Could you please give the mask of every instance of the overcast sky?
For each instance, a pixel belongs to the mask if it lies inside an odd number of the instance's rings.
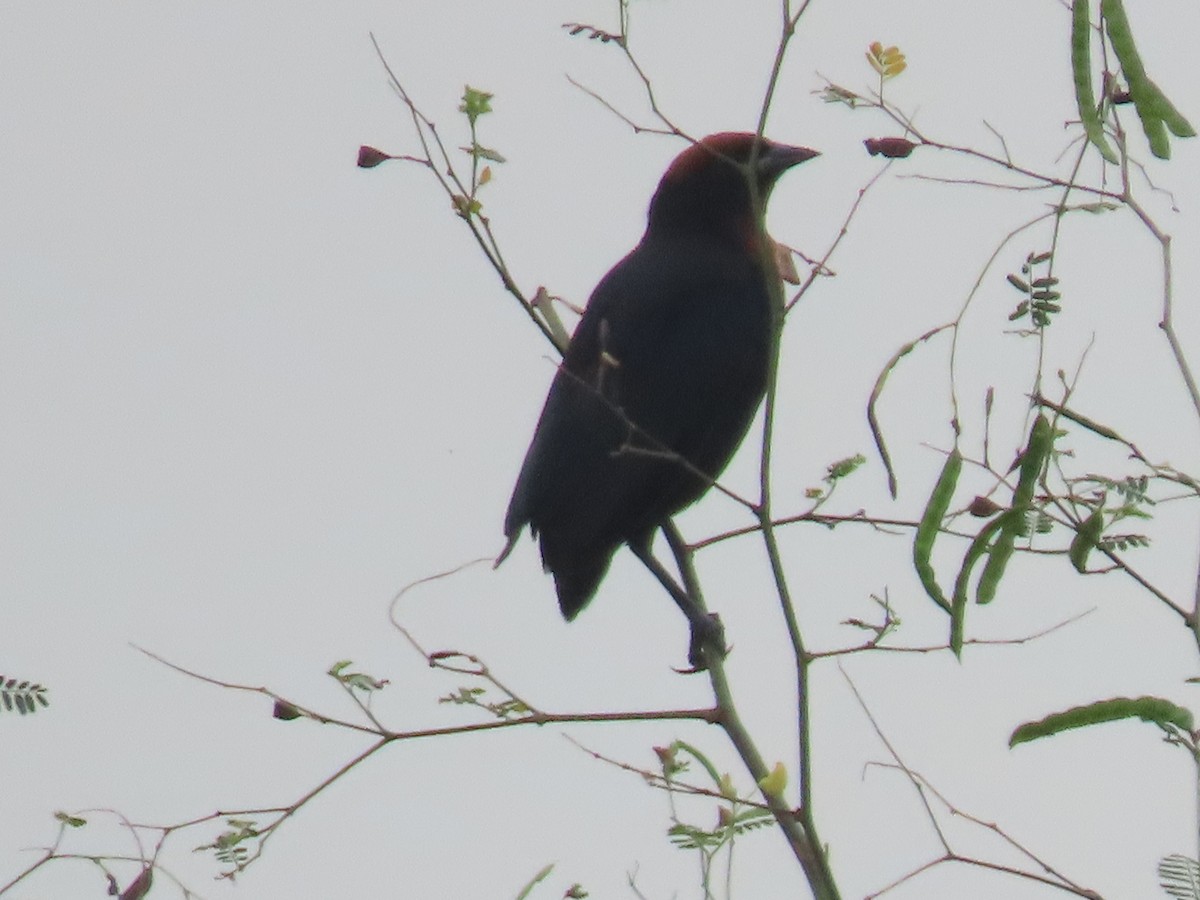
[[[375,705],[397,731],[480,720],[436,701],[466,681],[430,672],[387,621],[389,601],[404,584],[500,551],[502,514],[555,365],[548,346],[502,289],[429,173],[412,164],[355,169],[358,145],[415,153],[411,120],[388,86],[368,33],[453,148],[468,140],[457,106],[464,83],[496,94],[480,140],[506,156],[482,198],[518,285],[583,303],[597,279],[639,239],[650,194],[681,142],[638,134],[566,80],[570,74],[640,121],[650,122],[640,86],[615,47],[566,36],[564,21],[615,27],[615,2],[402,3],[7,4],[0,31],[0,673],[49,684],[51,708],[30,719],[0,714],[6,774],[0,813],[0,885],[54,838],[54,810],[112,809],[137,822],[174,824],[216,811],[288,805],[368,745],[366,737],[305,721],[273,721],[269,701],[190,680],[135,652],[133,643],[213,678],[269,688],[331,715],[356,715],[325,671],[339,659],[391,682]],[[1019,559],[995,604],[968,620],[974,637],[1018,638],[1095,609],[1071,628],[1026,645],[975,649],[960,666],[949,654],[852,656],[843,664],[903,758],[967,811],[1001,826],[1065,874],[1111,898],[1155,896],[1158,857],[1196,851],[1195,770],[1149,726],[1121,724],[1007,750],[1007,735],[1019,722],[1102,696],[1156,694],[1193,704],[1197,650],[1175,616],[1122,576],[1079,578],[1063,559]],[[630,897],[629,872],[646,898],[698,897],[695,858],[669,847],[667,800],[562,739],[652,769],[652,746],[689,739],[750,786],[719,732],[693,724],[524,729],[392,746],[301,810],[232,889],[198,846],[216,836],[212,826],[175,837],[161,862],[203,897],[511,897],[547,862],[558,868],[536,897],[554,898],[578,880],[596,897]],[[893,166],[868,195],[831,267],[789,320],[781,372],[776,509],[798,510],[831,461],[862,452],[870,462],[840,490],[829,511],[916,518],[951,442],[946,339],[921,347],[892,376],[882,413],[901,481],[893,504],[865,425],[864,404],[879,370],[902,343],[955,316],[996,245],[1059,196],[929,183],[908,174],[1001,180],[1003,174],[927,149]],[[1054,0],[979,4],[814,2],[783,71],[768,133],[824,153],[786,176],[772,199],[771,232],[810,255],[823,254],[881,160],[866,156],[861,140],[898,132],[879,115],[821,102],[822,76],[865,93],[875,82],[862,54],[873,39],[900,45],[910,68],[886,90],[934,138],[999,153],[998,131],[1019,163],[1066,176],[1074,105],[1068,61],[1069,14]],[[690,707],[709,702],[707,679],[672,672],[685,661],[686,624],[631,556],[622,552],[593,606],[567,627],[528,538],[498,572],[482,564],[407,594],[398,614],[426,646],[474,652],[540,708],[556,712]],[[1134,440],[1150,458],[1200,472],[1200,432],[1160,333],[1161,271],[1156,246],[1125,212],[1070,219],[1060,244],[1065,310],[1048,338],[1044,371],[1073,373],[1090,345],[1074,404]],[[832,662],[813,678],[817,817],[846,897],[862,897],[940,853],[912,787],[865,762],[889,758]],[[753,128],[779,24],[775,2],[636,1],[633,40],[663,109],[692,134]],[[906,645],[944,642],[946,624],[913,577],[908,536],[801,525],[781,532],[789,572],[813,647],[849,646],[863,636],[840,621],[874,616],[870,594],[890,594]],[[764,755],[796,767],[787,644],[758,541],[743,538],[703,553],[700,570],[734,647],[728,671]],[[996,386],[992,459],[1008,459],[1021,442],[1037,347],[1003,332],[1017,296],[1002,278],[1050,240],[1042,227],[1004,249],[964,323],[958,384],[966,453],[979,455],[984,390]],[[1147,164],[1159,194],[1138,183],[1145,208],[1174,239],[1177,325],[1186,350],[1200,360],[1200,141],[1173,142],[1173,162]],[[1126,0],[1149,72],[1193,122],[1200,121],[1194,47],[1200,12],[1192,3]],[[1190,605],[1195,580],[1197,517],[1187,504],[1161,505],[1138,566],[1168,594]],[[804,896],[804,886],[777,834],[762,832],[738,843],[735,897]],[[1062,897],[1000,876],[943,867],[888,896]],[[11,893],[22,899],[100,895],[104,884],[88,862],[61,862]],[[64,850],[137,855],[111,814],[93,813]],[[689,538],[749,523],[745,511],[714,495],[681,518]],[[1111,447],[1074,435],[1070,445],[1107,474],[1139,473]],[[949,825],[960,849],[1008,864],[1021,860],[959,821]],[[753,440],[726,475],[735,490],[755,491]],[[938,567],[950,579],[964,546],[951,544]],[[1131,111],[1132,150],[1150,159]],[[695,805],[696,822],[712,824],[711,805]]]

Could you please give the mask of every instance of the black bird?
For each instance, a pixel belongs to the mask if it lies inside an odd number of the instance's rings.
[[[656,573],[689,617],[693,631],[692,662],[697,665],[698,630],[710,622],[674,583],[649,552],[655,529],[669,517],[700,498],[726,466],[745,435],[765,392],[773,318],[769,283],[779,272],[766,266],[745,164],[751,161],[761,203],[785,170],[817,155],[817,151],[758,139],[747,133],[719,133],[687,148],[669,165],[650,203],[647,228],[641,241],[596,286],[552,384],[508,507],[504,528],[508,542],[496,565],[508,555],[526,523],[539,540],[544,568],[553,574],[562,615],[571,621],[591,599],[623,542]]]

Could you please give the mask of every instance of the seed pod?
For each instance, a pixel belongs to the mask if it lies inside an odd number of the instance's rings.
[[[962,466],[962,456],[956,446],[947,459],[925,509],[915,535],[913,547],[914,565],[919,578],[929,597],[945,610],[950,611],[950,604],[937,582],[931,562],[932,549],[956,487]]]
[[[1195,130],[1170,102],[1159,88],[1147,75],[1134,41],[1122,0],[1101,0],[1101,8],[1109,38],[1129,86],[1129,90],[1152,152],[1157,158],[1170,159],[1170,150],[1167,128],[1178,137],[1195,136]]]
[[[1079,527],[1069,547],[1068,558],[1077,571],[1082,574],[1086,573],[1087,567],[1087,559],[1090,552],[1099,542],[1104,526],[1103,510],[1102,506],[1098,506]]]
[[[955,582],[951,611],[950,648],[960,658],[964,633],[968,586],[973,568],[987,550],[989,543],[1004,524],[1004,517],[1002,516],[987,523],[972,542],[965,555]]]
[[[995,521],[1003,523],[980,578],[976,593],[976,603],[985,604],[994,599],[996,589],[1015,548],[1015,542],[1021,531],[1026,514],[1031,507],[1038,478],[1054,444],[1054,431],[1044,414],[1039,414],[1033,423],[1027,445],[1020,464],[1018,482],[1014,495],[1012,507]]]
[[[1089,14],[1089,0],[1073,0],[1072,12],[1071,57],[1078,109],[1086,135],[1107,162],[1116,164],[1118,159],[1108,142],[1104,133],[1093,91],[1090,53],[1091,33]]]

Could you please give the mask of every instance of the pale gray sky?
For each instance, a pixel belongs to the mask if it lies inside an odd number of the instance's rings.
[[[368,744],[363,737],[309,722],[274,722],[267,701],[190,681],[135,653],[132,642],[212,677],[268,687],[329,714],[354,715],[324,671],[340,658],[391,682],[376,706],[397,730],[476,720],[435,700],[465,681],[431,674],[387,623],[388,602],[403,584],[500,550],[503,511],[554,366],[545,344],[498,284],[427,172],[398,162],[367,172],[352,165],[360,142],[401,154],[417,149],[405,109],[389,90],[367,32],[453,147],[467,141],[456,107],[465,83],[496,93],[481,139],[509,158],[486,190],[487,209],[518,283],[583,302],[597,279],[639,239],[648,197],[680,143],[638,135],[565,80],[569,73],[643,121],[641,88],[615,49],[564,34],[563,21],[615,26],[614,2],[405,3],[8,5],[0,34],[0,422],[0,672],[49,684],[53,706],[30,720],[0,715],[7,775],[0,821],[0,885],[54,837],[53,811],[109,807],[138,822],[175,823],[222,809],[289,804]],[[1191,704],[1197,652],[1177,620],[1120,575],[1080,579],[1063,560],[1018,560],[996,603],[968,620],[975,637],[1018,637],[1096,607],[1073,628],[1029,645],[941,655],[852,657],[844,665],[906,761],[971,813],[997,823],[1070,877],[1113,898],[1154,896],[1158,856],[1195,850],[1194,771],[1147,726],[1115,725],[1008,751],[1007,735],[1018,722],[1097,697],[1158,693]],[[303,809],[232,890],[197,847],[217,829],[178,836],[162,862],[204,897],[510,897],[548,861],[558,868],[535,897],[557,897],[575,880],[597,897],[629,897],[628,871],[647,898],[697,897],[695,859],[668,846],[666,800],[543,728],[393,746]],[[900,501],[888,501],[862,413],[872,381],[899,345],[953,316],[1001,238],[1058,198],[905,180],[907,173],[997,179],[942,152],[920,151],[873,188],[824,279],[789,320],[781,385],[777,509],[796,510],[831,461],[862,451],[870,459],[830,509],[911,518],[920,512],[950,440],[945,339],[923,348],[894,373],[882,413],[900,473]],[[900,45],[910,66],[887,90],[933,137],[998,152],[984,118],[1030,168],[1067,174],[1057,156],[1074,134],[1065,10],[1050,0],[1006,4],[815,2],[781,80],[769,134],[824,153],[786,177],[772,200],[772,233],[814,256],[825,251],[859,190],[881,167],[860,141],[897,132],[878,115],[821,103],[819,74],[863,92],[874,82],[862,54],[872,39]],[[694,706],[708,701],[707,681],[673,674],[687,647],[683,618],[625,553],[590,609],[566,627],[528,538],[497,573],[484,566],[409,593],[400,615],[426,645],[474,652],[541,708],[558,712]],[[1073,370],[1095,336],[1075,401],[1137,442],[1148,455],[1196,474],[1198,428],[1157,330],[1160,274],[1155,247],[1127,213],[1072,219],[1062,236],[1063,318],[1050,330],[1045,371]],[[939,854],[937,842],[904,779],[862,765],[888,758],[832,663],[815,677],[816,811],[846,897],[860,897]],[[776,3],[635,2],[635,45],[665,110],[692,134],[753,127],[774,44]],[[945,623],[912,576],[909,538],[803,525],[783,532],[790,576],[814,647],[848,646],[861,636],[838,622],[873,614],[869,594],[888,591],[904,623],[898,643],[944,641]],[[701,570],[734,647],[728,670],[765,755],[795,764],[787,644],[757,541],[744,538],[704,553]],[[978,454],[983,390],[997,387],[992,452],[1002,458],[1018,445],[1035,345],[1001,334],[1016,297],[1002,277],[1049,240],[1045,228],[1015,241],[1001,256],[962,331],[965,450]],[[1200,350],[1200,141],[1148,169],[1178,204],[1142,188],[1141,201],[1175,240],[1178,329],[1194,360]],[[1200,119],[1193,44],[1200,18],[1194,4],[1126,1],[1151,74],[1194,122]],[[749,783],[715,729],[658,724],[565,729],[594,750],[652,768],[651,747],[685,737]],[[1196,515],[1182,505],[1161,507],[1143,570],[1172,596],[1189,602],[1195,578]],[[738,844],[735,897],[792,897],[805,891],[777,835],[763,833]],[[890,897],[1036,898],[1062,895],[962,867],[936,871]],[[11,893],[22,900],[97,895],[103,887],[88,863],[64,861]],[[65,847],[84,854],[136,852],[111,817],[98,813]],[[689,537],[748,523],[744,511],[714,495],[681,519]],[[962,848],[1003,863],[1019,860],[957,823]],[[754,491],[752,444],[726,475],[737,490]],[[950,578],[961,547],[937,561]]]

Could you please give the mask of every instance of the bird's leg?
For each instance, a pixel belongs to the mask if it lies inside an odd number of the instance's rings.
[[[715,653],[719,659],[727,654],[723,626],[717,614],[706,612],[676,580],[672,575],[653,554],[647,541],[630,541],[630,549],[657,579],[688,619],[691,633],[688,655],[689,661],[695,672],[707,669],[706,654]]]

